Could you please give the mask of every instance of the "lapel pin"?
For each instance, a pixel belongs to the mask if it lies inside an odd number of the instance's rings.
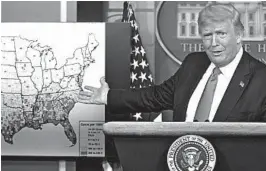
[[[239,85],[243,88],[244,86],[244,82],[242,80]]]

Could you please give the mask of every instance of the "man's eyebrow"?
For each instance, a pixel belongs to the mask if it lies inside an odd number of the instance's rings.
[[[212,31],[210,30],[205,30],[207,29],[201,31],[204,33],[208,33]]]
[[[209,30],[206,30],[204,31],[203,29],[202,34],[210,34],[213,33]]]
[[[216,30],[215,33],[223,33],[227,31],[221,30]]]

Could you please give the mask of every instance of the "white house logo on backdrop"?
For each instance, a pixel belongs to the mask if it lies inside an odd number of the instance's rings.
[[[242,40],[257,41],[261,41],[265,39],[266,37],[266,4],[265,6],[260,2],[242,3],[244,2],[236,2],[232,3],[241,14],[241,20],[244,26],[245,30],[244,35],[244,39]],[[198,31],[198,26],[197,21],[198,15],[200,11],[205,5],[203,4],[197,4],[179,3],[177,6],[177,38],[186,38],[199,39],[200,37]]]
[[[177,63],[181,64],[187,54],[193,52],[200,51],[204,51],[198,31],[198,26],[197,21],[199,12],[210,2],[197,1],[193,2],[162,2],[158,4],[156,12],[156,35],[158,43],[159,43],[168,56],[172,58]],[[241,20],[245,28],[243,40],[243,45],[245,50],[250,53],[254,56],[259,58],[266,62],[265,52],[266,52],[266,1],[258,1],[256,2],[231,2],[235,7],[241,14]],[[164,21],[167,17],[168,22]],[[176,16],[172,15],[176,12]]]

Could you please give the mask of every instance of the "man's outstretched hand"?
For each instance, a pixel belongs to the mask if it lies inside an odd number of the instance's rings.
[[[78,98],[78,102],[88,104],[94,104],[103,105],[103,104],[107,105],[107,96],[109,89],[109,87],[105,80],[105,77],[102,77],[100,80],[101,86],[102,87],[98,88],[90,86],[86,86],[84,87],[85,89],[84,91],[80,91]]]

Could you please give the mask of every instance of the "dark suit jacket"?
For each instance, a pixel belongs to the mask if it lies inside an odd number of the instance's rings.
[[[188,103],[193,92],[210,64],[210,61],[205,52],[196,52],[188,55],[179,69],[171,78],[159,85],[148,88],[127,90],[110,90],[108,94],[108,107],[110,111],[116,113],[162,111],[160,110],[172,109],[174,112],[173,121],[185,121]],[[234,74],[214,117],[214,122],[257,122],[266,121],[266,66],[251,56],[246,52],[244,52],[239,64],[236,69]],[[241,86],[240,83],[243,82],[245,86]]]

